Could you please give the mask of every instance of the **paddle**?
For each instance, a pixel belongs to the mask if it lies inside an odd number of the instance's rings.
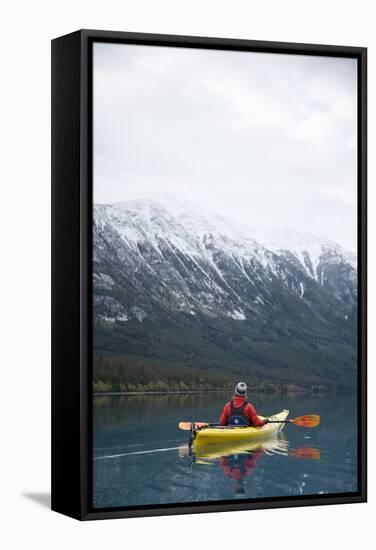
[[[193,429],[199,428],[212,426],[216,426],[216,424],[210,424],[206,422],[185,422],[183,421],[178,424],[179,429],[186,431],[191,431],[193,427]]]
[[[268,420],[268,423],[292,423],[300,427],[311,428],[317,427],[320,423],[320,415],[303,415],[293,419],[279,420]],[[179,429],[186,431],[190,431],[194,429],[206,427],[221,427],[216,424],[212,424],[205,422],[180,422],[178,425]],[[226,426],[227,429],[230,426]],[[238,427],[237,425],[232,427]]]
[[[281,421],[279,420],[269,420],[268,423],[278,423],[283,422],[288,423],[292,423],[300,427],[312,428],[317,427],[320,423],[320,416],[318,415],[305,415],[297,417],[294,419],[289,419]]]

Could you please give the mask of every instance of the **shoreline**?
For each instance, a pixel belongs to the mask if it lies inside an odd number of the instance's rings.
[[[119,396],[137,396],[160,395],[182,395],[218,394],[226,394],[231,393],[231,389],[221,389],[217,390],[180,390],[158,391],[138,391],[124,392],[120,391],[110,392],[92,392],[93,397],[102,397],[106,396],[110,397]],[[293,391],[286,391],[282,392],[276,391],[265,391],[256,389],[250,393],[255,394],[264,394],[271,395],[275,394],[286,395],[309,394],[327,394],[333,392],[327,391],[315,392],[309,389],[301,389]]]
[[[93,397],[104,396],[117,396],[140,395],[155,395],[188,394],[197,394],[220,393],[228,393],[228,390],[171,390],[167,391],[128,391],[124,392],[120,391],[116,392],[93,392]]]

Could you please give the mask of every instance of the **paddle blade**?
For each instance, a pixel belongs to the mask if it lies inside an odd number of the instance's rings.
[[[291,422],[298,426],[308,428],[312,428],[317,427],[320,423],[320,416],[318,415],[304,415],[291,420]]]
[[[320,458],[320,449],[316,448],[306,447],[300,447],[302,448],[298,448],[291,450],[290,454],[295,457],[298,458],[308,459],[319,460]]]
[[[180,445],[178,449],[178,454],[180,458],[183,458],[189,456],[190,452],[189,446],[186,444],[182,444],[184,445]]]
[[[206,426],[209,424],[206,422],[193,422],[195,423],[189,422],[180,422],[178,425],[179,429],[183,430],[184,431],[191,431],[192,429],[192,423],[193,425],[193,429],[197,428],[201,428]]]

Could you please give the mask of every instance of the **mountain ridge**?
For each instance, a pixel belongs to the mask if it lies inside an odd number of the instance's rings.
[[[288,236],[294,247],[281,247],[281,233],[273,242],[270,231],[261,240],[269,246],[260,243],[260,232],[215,215],[206,217],[185,206],[169,208],[152,200],[137,200],[109,205],[94,205],[94,297],[95,345],[98,353],[118,353],[140,358],[145,356],[145,349],[150,346],[147,355],[160,363],[174,361],[180,365],[190,365],[191,348],[202,350],[202,357],[195,362],[206,368],[228,369],[220,353],[221,346],[217,334],[232,335],[234,342],[228,342],[228,350],[233,354],[238,370],[247,369],[248,364],[258,363],[252,369],[260,375],[262,369],[278,377],[277,366],[271,367],[271,347],[282,349],[287,342],[293,351],[299,348],[301,357],[313,352],[321,362],[330,347],[329,359],[324,360],[325,365],[334,364],[333,373],[322,374],[328,365],[313,376],[307,376],[302,366],[302,379],[333,380],[342,363],[348,382],[354,383],[356,348],[354,337],[356,331],[357,283],[356,257],[330,240],[303,234]],[[162,325],[176,335],[176,342],[163,332],[162,344],[152,343],[152,335],[161,333]],[[213,362],[203,350],[210,350],[216,358]],[[309,243],[304,247],[295,247],[298,242]],[[150,331],[149,337],[142,333],[146,330]],[[237,346],[236,339],[244,344]]]

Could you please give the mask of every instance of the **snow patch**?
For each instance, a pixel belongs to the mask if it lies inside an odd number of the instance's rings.
[[[119,316],[115,319],[118,321],[120,321],[125,322],[129,320],[128,316],[125,314]]]
[[[132,310],[133,315],[136,317],[137,321],[142,322],[147,316],[147,314],[141,309],[137,307],[133,307]]]
[[[246,316],[245,316],[243,311],[239,310],[235,310],[233,311],[228,313],[228,316],[235,320],[239,320],[242,321],[246,319]]]
[[[302,282],[300,282],[300,298],[302,299],[304,295],[304,286]]]
[[[103,315],[99,315],[99,318],[103,321],[109,322],[112,323],[117,322],[115,321],[125,322],[129,320],[128,316],[126,314],[122,314],[124,315],[114,316],[115,317]]]

